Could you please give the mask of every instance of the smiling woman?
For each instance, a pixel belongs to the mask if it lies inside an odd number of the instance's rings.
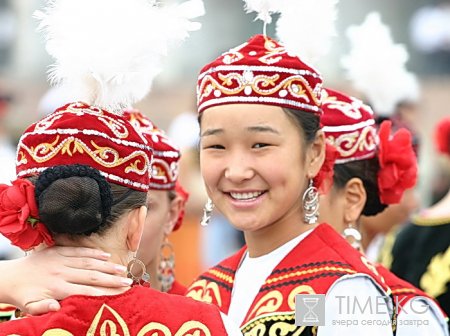
[[[389,308],[377,316],[358,312],[338,313],[339,303],[338,296],[356,297],[361,302],[383,297],[389,306],[388,290],[367,260],[326,223],[318,224],[318,193],[334,161],[327,156],[324,134],[320,128],[322,81],[320,74],[276,41],[266,36],[257,35],[239,47],[234,48],[203,68],[198,81],[198,103],[201,134],[200,164],[208,195],[219,211],[224,214],[234,227],[244,232],[246,244],[240,251],[201,275],[188,290],[189,297],[215,304],[241,326],[242,334],[275,335],[306,335],[366,334],[391,335]],[[318,327],[295,325],[295,294],[326,294],[325,307],[328,325]],[[331,322],[348,318],[358,322],[366,319],[377,320],[377,327],[364,325],[341,326]]]

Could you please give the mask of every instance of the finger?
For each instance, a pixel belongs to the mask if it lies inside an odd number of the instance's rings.
[[[123,275],[126,271],[126,267],[124,266],[101,260],[85,257],[80,258],[78,257],[69,257],[64,261],[64,265],[71,268],[83,270],[90,270],[97,271],[103,273],[115,275]]]
[[[65,281],[72,284],[101,287],[108,288],[116,288],[128,286],[132,285],[132,280],[128,278],[121,276],[110,274],[100,272],[95,270],[73,269],[68,269],[65,273]]]
[[[44,314],[51,311],[56,311],[60,309],[61,308],[59,302],[55,300],[51,299],[44,299],[44,300],[33,302],[27,303],[24,308],[24,312],[33,315],[39,315]]]
[[[74,247],[60,246],[51,248],[59,254],[66,257],[79,257],[92,258],[100,260],[108,260],[111,256],[111,254],[97,249],[88,248],[84,247]]]

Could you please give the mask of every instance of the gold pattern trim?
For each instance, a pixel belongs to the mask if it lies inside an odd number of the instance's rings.
[[[234,278],[222,272],[215,269],[212,269],[207,272],[222,280],[230,284],[232,284],[234,280],[232,279]]]
[[[248,316],[252,317],[262,315],[268,313],[272,313],[278,311],[283,302],[283,296],[281,292],[277,290],[274,290],[264,295],[256,304]]]
[[[117,323],[120,327],[120,335],[126,336],[130,336],[130,334],[126,323],[120,315],[112,308],[105,304],[103,304],[97,313],[91,325],[86,334],[86,336],[95,336],[98,330],[100,336],[115,335],[117,334]],[[107,310],[112,314],[116,320],[116,322],[108,319],[104,320],[100,326],[100,321],[105,309]],[[110,330],[110,333],[106,333],[107,330]]]
[[[217,284],[213,282],[208,282],[203,279],[197,281],[191,285],[186,296],[194,299],[201,302],[213,303],[217,302],[217,304],[220,308],[222,306],[222,302],[220,293],[219,288]]]
[[[236,72],[225,74],[219,73],[218,77],[223,82],[219,83],[212,75],[205,75],[199,86],[199,102],[212,94],[217,98],[223,95],[228,96],[240,94],[243,90],[246,96],[250,96],[254,92],[259,95],[264,96],[274,95],[277,91],[280,98],[285,98],[289,94],[295,98],[302,99],[307,103],[311,103],[310,98],[311,96],[316,106],[321,104],[315,93],[303,76],[299,75],[292,75],[277,83],[280,77],[278,74],[272,76],[262,75],[255,75],[251,70],[245,70],[242,74]],[[234,88],[231,88],[233,81],[238,85]]]
[[[376,149],[376,140],[375,130],[372,126],[368,126],[360,131],[355,131],[350,133],[346,133],[342,134],[337,137],[331,136],[332,135],[327,136],[327,141],[336,147],[342,157],[350,157],[357,151],[372,151]]]
[[[420,280],[420,287],[432,297],[436,298],[443,294],[447,291],[447,285],[450,281],[450,246],[445,252],[435,255],[431,260],[428,266],[426,272],[422,276]]]
[[[352,269],[348,268],[331,266],[325,266],[323,267],[313,268],[302,271],[298,271],[287,274],[279,277],[267,279],[266,284],[270,284],[287,279],[298,276],[320,272],[325,271],[330,271],[343,272],[347,273],[352,274],[356,273],[356,271]]]
[[[434,218],[428,218],[418,215],[419,216],[415,216],[412,218],[412,222],[414,225],[421,226],[435,226],[446,225],[450,224],[450,217]]]
[[[95,162],[104,167],[113,168],[124,164],[131,160],[135,160],[125,168],[125,173],[133,172],[137,174],[142,175],[148,171],[146,169],[150,163],[148,157],[144,151],[135,151],[126,157],[121,158],[119,152],[109,147],[103,147],[99,146],[91,139],[91,145],[96,149],[92,149],[81,140],[72,136],[65,139],[61,142],[59,142],[60,137],[58,134],[52,143],[41,143],[34,148],[30,148],[22,143],[21,142],[20,148],[25,150],[32,158],[36,163],[43,163],[50,160],[60,153],[64,155],[72,156],[76,153],[84,154],[85,151]],[[24,157],[23,151],[19,150],[19,156]],[[142,169],[137,166],[142,164]]]
[[[109,306],[105,304],[103,304],[95,316],[90,327],[86,333],[86,336],[94,336],[98,335],[103,336],[131,336],[127,325],[119,313]],[[164,336],[211,336],[211,332],[206,325],[199,321],[186,321],[173,335],[168,327],[163,324],[155,322],[150,322],[140,329],[136,336],[154,335],[158,335],[162,332]],[[75,336],[66,330],[59,328],[53,328],[45,331],[41,336]],[[108,319],[100,321],[106,310],[114,316],[115,321]],[[21,336],[15,334],[9,336]]]

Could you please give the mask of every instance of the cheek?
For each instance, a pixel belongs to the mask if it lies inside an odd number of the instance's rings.
[[[201,174],[203,178],[204,182],[208,189],[214,189],[214,187],[218,182],[220,178],[224,165],[223,160],[216,158],[211,155],[205,154],[200,154],[200,166]]]

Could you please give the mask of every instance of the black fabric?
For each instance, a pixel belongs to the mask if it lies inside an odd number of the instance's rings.
[[[397,237],[392,250],[392,255],[393,259],[391,267],[391,271],[401,278],[409,282],[415,286],[432,295],[428,290],[421,285],[421,281],[425,273],[434,274],[435,278],[431,277],[432,281],[427,282],[440,287],[444,286],[445,292],[436,297],[443,310],[450,316],[450,262],[448,257],[444,258],[446,252],[449,253],[450,239],[450,221],[446,224],[432,225],[428,224],[420,225],[414,223],[410,223],[400,231]],[[429,266],[433,259],[434,265],[434,273],[428,271]]]

